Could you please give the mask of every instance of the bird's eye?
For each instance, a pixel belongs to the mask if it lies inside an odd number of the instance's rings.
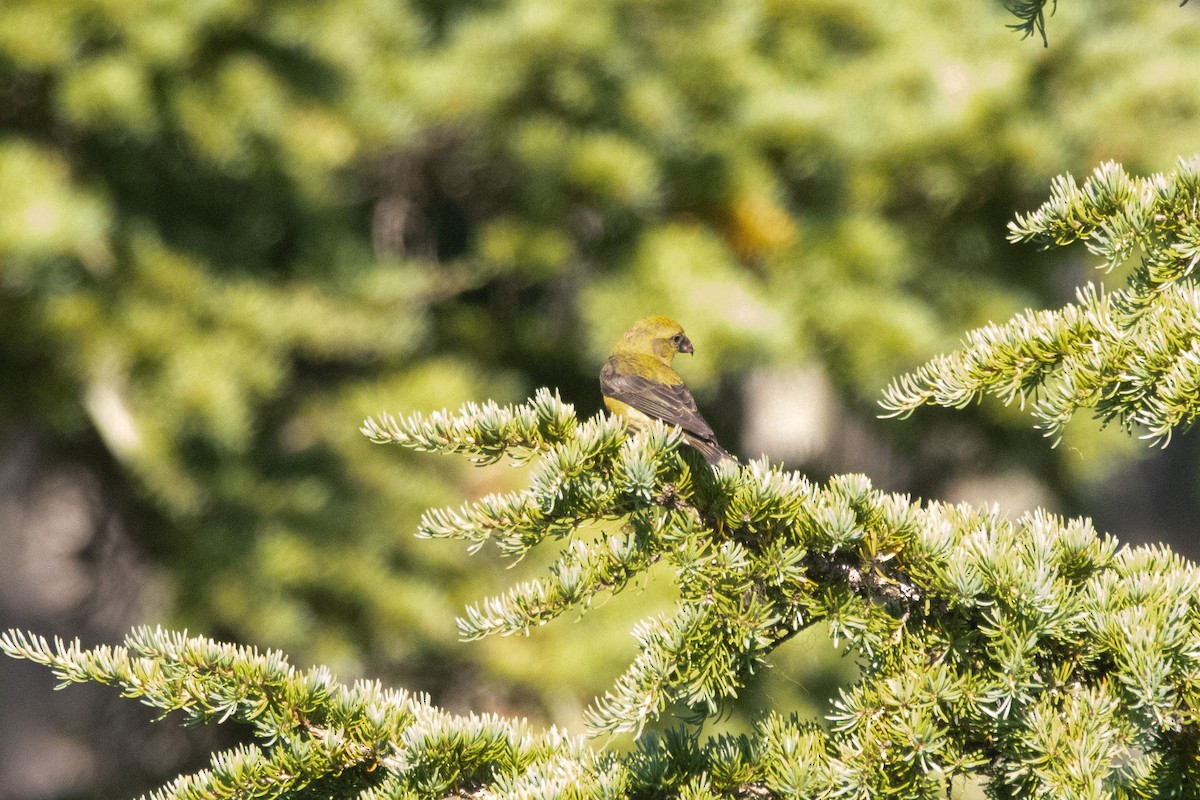
[[[682,340],[682,334],[677,334],[672,337],[671,341],[676,344],[679,344]]]

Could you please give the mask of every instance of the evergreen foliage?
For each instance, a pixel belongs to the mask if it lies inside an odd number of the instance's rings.
[[[468,609],[459,626],[466,637],[522,633],[625,587],[659,561],[668,567],[679,596],[673,612],[645,619],[634,631],[640,653],[588,715],[593,733],[636,732],[671,709],[699,721],[719,715],[778,646],[818,621],[860,662],[861,678],[831,703],[829,727],[768,712],[748,735],[701,738],[699,730],[641,736],[636,750],[624,757],[591,750],[583,741],[492,717],[455,718],[414,697],[369,683],[341,686],[321,668],[299,673],[282,656],[161,631],[137,630],[123,647],[87,649],[10,630],[0,641],[6,654],[50,666],[63,683],[88,681],[119,685],[125,694],[194,722],[242,721],[249,724],[257,742],[214,756],[212,767],[163,787],[154,798],[283,797],[439,798],[457,794],[503,797],[942,797],[954,779],[982,776],[992,797],[1185,797],[1200,778],[1200,569],[1160,547],[1121,548],[1085,521],[1032,512],[1012,522],[995,512],[880,493],[862,476],[840,476],[821,486],[762,462],[709,468],[664,425],[630,437],[617,419],[604,415],[580,422],[570,406],[544,390],[525,405],[470,405],[457,412],[368,419],[363,431],[376,441],[490,461],[511,450],[518,463],[530,462],[527,488],[424,515],[421,535],[462,539],[474,550],[491,541],[511,559],[554,540],[567,540],[545,575]]]
[[[1009,26],[1014,29],[1022,32],[1024,38],[1029,38],[1036,33],[1041,37],[1044,46],[1049,46],[1045,31],[1045,9],[1051,0],[1013,0],[1005,4],[1007,9],[1017,17],[1020,21]],[[1056,0],[1052,5],[1052,12],[1056,4]]]
[[[1143,168],[1194,145],[1195,86],[1189,78],[1200,30],[1169,4],[1099,0],[1077,17],[1065,5],[1053,22],[1063,41],[1043,58],[1013,40],[1004,7],[921,0],[888,17],[871,0],[700,3],[346,0],[340,2],[9,0],[0,4],[0,423],[4,437],[33,430],[49,450],[94,474],[112,511],[163,574],[172,624],[222,632],[351,670],[406,679],[456,658],[451,632],[422,622],[430,606],[454,607],[477,574],[415,548],[404,536],[424,508],[470,492],[471,472],[374,454],[349,425],[397,396],[416,409],[487,396],[507,403],[549,384],[583,407],[595,392],[596,366],[631,317],[662,312],[684,321],[701,347],[688,380],[724,443],[737,450],[736,414],[711,414],[714,401],[750,368],[820,362],[857,415],[866,417],[881,380],[953,341],[962,330],[1046,292],[1037,273],[996,235],[998,221],[1061,169],[1085,169],[1106,156]],[[876,431],[904,448],[926,421]],[[990,452],[1017,450],[999,424],[983,431]],[[1041,459],[1047,484],[1063,483],[1056,459]],[[528,680],[531,693],[558,680],[549,670]],[[494,685],[514,676],[481,664]]]
[[[1077,301],[1053,311],[1026,311],[1004,324],[993,324],[970,332],[961,350],[933,359],[918,370],[891,383],[882,404],[893,414],[908,414],[924,403],[961,408],[987,393],[1007,403],[1030,401],[1038,425],[1057,440],[1066,422],[1081,409],[1092,409],[1097,418],[1165,445],[1176,429],[1191,427],[1200,411],[1200,295],[1195,272],[1200,260],[1200,155],[1181,161],[1175,171],[1143,178],[1130,177],[1117,163],[1104,163],[1080,187],[1070,175],[1055,180],[1050,199],[1039,209],[1010,223],[1010,240],[1063,246],[1082,241],[1091,253],[1103,259],[1099,267],[1110,273],[1137,255],[1124,288],[1106,289],[1090,285],[1079,291]]]
[[[1162,155],[1193,149],[1197,98],[1192,76],[1200,29],[1168,4],[1100,0],[1059,10],[1054,51],[1029,51],[1006,30],[1003,6],[921,0],[882,13],[871,0],[665,3],[618,0],[340,0],[336,3],[157,0],[5,0],[0,14],[0,444],[32,433],[50,456],[77,465],[102,487],[98,531],[128,530],[163,581],[168,624],[283,648],[294,657],[452,694],[462,684],[520,688],[532,713],[550,714],[548,697],[609,682],[599,646],[580,658],[577,628],[546,628],[518,668],[488,647],[458,648],[448,617],[493,571],[405,537],[426,506],[491,491],[490,504],[425,515],[428,536],[471,535],[514,555],[567,539],[552,573],[538,576],[527,558],[514,592],[469,608],[462,633],[516,632],[671,565],[655,531],[630,539],[620,510],[645,502],[686,464],[696,492],[708,492],[709,470],[674,455],[614,455],[612,421],[554,417],[566,407],[540,395],[462,450],[478,460],[529,460],[537,492],[564,493],[550,510],[514,487],[525,473],[482,472],[369,446],[348,423],[401,397],[410,409],[488,396],[507,403],[549,383],[586,413],[599,405],[595,368],[629,317],[664,312],[684,320],[701,347],[689,379],[706,411],[748,368],[818,362],[860,417],[886,376],[953,341],[960,331],[1048,292],[1029,255],[1003,247],[997,221],[1042,192],[1049,175],[1115,157],[1141,171],[1163,168]],[[827,785],[825,733],[781,718],[762,721],[764,741],[643,736],[635,763],[652,788],[693,793],[774,780],[781,790]],[[434,448],[494,413],[484,406],[415,428],[379,423]],[[499,783],[518,793],[587,771],[567,758]],[[728,686],[674,686],[662,696],[728,709]],[[1008,420],[979,430],[989,452],[1033,456],[1005,436]],[[637,629],[656,648],[681,620],[682,607]],[[595,528],[610,550],[576,543],[572,526],[604,513]],[[753,605],[723,637],[761,634],[763,610]],[[921,418],[877,433],[900,444],[923,437]],[[1037,456],[1039,477],[1061,486],[1060,460]],[[737,666],[744,677],[770,645],[770,629]],[[710,415],[726,442],[737,443],[736,414]],[[578,471],[612,457],[614,474],[590,482]],[[608,606],[605,620],[624,633],[629,612]],[[778,759],[742,784],[757,753]],[[103,559],[104,547],[85,547],[79,560]],[[727,607],[736,587],[715,587]],[[686,591],[707,591],[699,572]]]
[[[457,718],[429,706],[428,699],[367,682],[341,685],[322,667],[300,673],[279,652],[265,652],[157,629],[139,628],[127,637],[125,646],[83,650],[77,641],[69,644],[11,631],[0,639],[0,646],[9,654],[49,666],[64,684],[88,681],[120,686],[125,694],[166,713],[181,710],[186,724],[233,721],[250,724],[257,742],[215,755],[210,769],[183,777],[149,796],[154,799],[265,796],[316,796],[403,797],[443,797],[456,791],[470,791],[486,783],[565,759],[580,762],[585,754],[582,744],[553,730],[536,736],[521,726],[488,716]]]
[[[1057,0],[1009,0],[1004,4],[1010,12],[1019,19],[1019,22],[1008,26],[1023,33],[1022,38],[1028,38],[1036,34],[1040,36],[1044,46],[1049,47],[1045,27],[1046,8],[1049,4],[1052,15],[1057,6]],[[1186,5],[1189,0],[1182,0],[1181,5]]]

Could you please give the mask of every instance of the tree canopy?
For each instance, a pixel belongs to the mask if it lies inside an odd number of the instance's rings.
[[[1079,407],[1163,440],[1192,420],[1186,358],[1174,349],[1190,317],[1189,228],[1138,216],[1155,204],[1183,203],[1200,102],[1190,76],[1200,37],[1193,4],[1064,3],[1049,23],[1051,48],[1024,41],[1006,25],[1041,32],[1045,3],[973,6],[931,1],[884,9],[862,0],[698,3],[348,0],[339,2],[13,0],[0,4],[0,448],[6,458],[31,441],[44,459],[88,475],[89,531],[76,560],[102,570],[114,530],[151,563],[156,621],[431,692],[443,706],[471,684],[486,707],[572,725],[624,665],[626,632],[648,606],[667,612],[675,601],[653,581],[635,601],[612,600],[604,622],[546,628],[514,648],[460,645],[453,615],[481,591],[542,578],[540,550],[506,573],[443,543],[409,541],[427,508],[522,491],[528,475],[373,447],[354,429],[383,410],[414,412],[488,400],[517,410],[546,385],[584,421],[601,407],[594,375],[617,334],[636,316],[663,312],[683,321],[698,350],[687,377],[722,441],[738,452],[754,410],[749,378],[817,366],[852,425],[822,459],[766,467],[764,475],[805,468],[814,487],[828,474],[902,464],[882,492],[942,497],[952,476],[1022,467],[1071,513],[1088,491],[1077,451],[1107,468],[1128,446],[1061,421]],[[1038,208],[1054,175],[1086,175],[1108,160],[1120,163],[1081,185],[1062,177],[1044,210],[1018,220],[1017,235],[1050,243],[1056,209],[1107,215],[1112,229],[1079,230],[1104,266],[1136,265],[1126,291],[1098,287],[1063,305],[1084,248],[1047,252],[1003,241],[1014,210]],[[1138,285],[1162,300],[1137,313],[1145,329],[1117,373],[1031,334],[1094,325],[1100,343],[1139,301]],[[993,403],[971,408],[961,424],[920,412],[903,424],[877,421],[879,390],[908,369],[887,397],[898,412],[927,399],[956,406],[983,393],[1030,401],[1033,412],[1068,446],[1048,451],[1022,416]],[[95,640],[112,632],[84,603],[74,619],[33,619],[43,630]],[[917,365],[954,347],[964,330],[973,330],[946,380]],[[982,348],[993,356],[1034,353],[1036,370],[1015,356],[996,374],[976,373]],[[663,478],[644,464],[626,478],[631,492]],[[611,569],[568,550],[560,570]],[[799,709],[815,710],[804,689],[771,687]],[[988,327],[1021,308],[1055,308]],[[489,608],[482,604],[471,632],[486,633]],[[580,637],[606,645],[579,652]]]

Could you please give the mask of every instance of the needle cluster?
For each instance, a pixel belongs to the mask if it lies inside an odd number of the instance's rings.
[[[363,798],[526,797],[875,797],[942,798],[955,780],[983,780],[994,797],[1183,797],[1200,777],[1200,571],[1162,547],[1123,548],[1082,519],[1063,519],[1039,511],[1011,521],[990,510],[913,500],[875,490],[863,476],[846,475],[821,485],[763,462],[710,468],[665,425],[633,435],[608,415],[579,422],[572,407],[544,390],[526,404],[469,406],[457,412],[379,419],[365,427],[375,439],[487,461],[510,453],[529,468],[526,488],[425,514],[421,535],[461,539],[471,551],[493,542],[502,557],[519,558],[535,548],[557,547],[557,557],[542,576],[468,608],[459,622],[464,638],[523,633],[625,587],[656,564],[676,585],[675,607],[644,620],[633,630],[640,652],[586,715],[593,734],[634,733],[637,749],[621,756],[556,731],[532,732],[524,722],[443,713],[423,698],[365,683],[343,687],[321,668],[299,673],[280,655],[162,631],[137,630],[122,647],[84,648],[11,630],[0,639],[5,653],[49,666],[64,683],[101,682],[194,724],[237,720],[251,727],[255,742],[214,756],[211,766],[160,789],[154,800],[251,796]],[[860,678],[830,700],[825,723],[766,712],[747,735],[704,737],[698,727],[647,735],[644,726],[670,713],[698,722],[723,714],[777,647],[818,622],[860,663]]]
[[[1173,172],[1136,179],[1115,163],[1102,164],[1081,186],[1069,175],[1054,180],[1051,196],[1039,209],[1010,223],[1010,239],[1015,242],[1032,241],[1047,247],[1083,243],[1107,273],[1135,259],[1124,286],[1109,288],[1089,284],[1078,291],[1076,301],[1054,310],[1026,310],[1003,324],[991,324],[969,332],[960,350],[939,356],[890,384],[881,403],[891,415],[906,416],[923,404],[960,408],[986,395],[1030,407],[1039,427],[1057,442],[1067,421],[1084,409],[1102,421],[1166,446],[1174,432],[1194,425],[1200,405],[1200,290],[1197,286],[1197,266],[1200,262],[1200,156],[1181,161]]]

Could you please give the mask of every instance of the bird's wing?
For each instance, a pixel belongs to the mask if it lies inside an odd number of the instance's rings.
[[[606,396],[622,402],[650,417],[662,420],[668,424],[677,425],[685,431],[698,437],[711,440],[716,438],[711,427],[701,415],[689,390],[681,383],[671,385],[636,375],[619,372],[610,360],[601,371],[600,378],[602,393]]]

